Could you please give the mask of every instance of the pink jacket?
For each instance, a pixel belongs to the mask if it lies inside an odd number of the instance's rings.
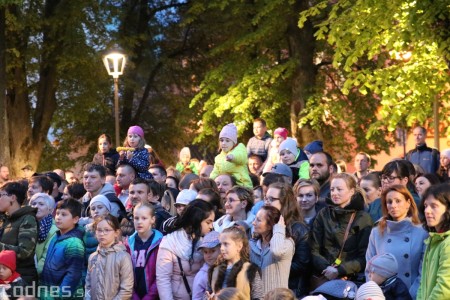
[[[186,257],[190,257],[192,241],[188,240],[180,241],[180,235],[179,230],[164,237],[160,244],[159,252],[157,257],[156,270],[157,286],[159,294],[161,300],[189,300],[190,298],[188,293],[185,287],[179,266],[177,255],[181,258],[182,267],[192,292],[192,290],[195,276],[204,263],[203,256],[198,250],[194,252],[193,260],[191,265]],[[170,239],[177,245],[171,244]],[[197,242],[197,246],[201,243],[200,242]],[[179,255],[183,253],[185,255]]]

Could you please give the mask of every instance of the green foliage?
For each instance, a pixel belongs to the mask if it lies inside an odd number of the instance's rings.
[[[437,96],[443,104],[449,101],[448,89],[449,75],[448,69],[450,49],[449,38],[450,6],[448,1],[404,1],[343,0],[327,6],[328,1],[320,2],[313,8],[300,14],[299,25],[303,26],[306,20],[314,20],[317,25],[316,39],[325,40],[334,48],[333,67],[342,70],[343,85],[339,87],[342,93],[349,96],[355,92],[368,101],[379,99],[367,114],[378,116],[367,128],[366,138],[371,139],[378,134],[379,130],[384,128],[391,132],[400,126],[411,126],[417,122],[423,123],[432,116],[432,103]],[[328,109],[334,111],[336,115],[342,115],[348,109],[331,100],[323,107],[315,110]],[[441,110],[441,115],[446,116],[448,107]]]
[[[225,124],[231,122],[235,123],[241,135],[248,137],[249,133],[248,129],[254,118],[260,116],[268,122],[269,129],[279,125],[289,127],[289,109],[291,94],[290,82],[298,64],[289,54],[286,32],[289,18],[294,16],[292,2],[278,0],[253,2],[245,1],[198,1],[190,7],[185,22],[199,30],[203,30],[208,38],[208,46],[204,54],[211,63],[210,67],[199,87],[199,91],[191,102],[190,107],[199,110],[202,118],[202,132],[196,137],[195,142],[210,141],[210,144],[216,144],[218,133]]]

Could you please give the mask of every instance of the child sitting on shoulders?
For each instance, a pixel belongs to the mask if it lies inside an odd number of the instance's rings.
[[[192,295],[192,300],[203,300],[208,289],[208,272],[209,268],[215,264],[220,253],[220,248],[219,233],[215,231],[210,231],[204,238],[198,249],[202,251],[205,262],[202,267],[198,272],[194,279]]]
[[[369,280],[373,281],[380,286],[381,290],[382,290],[386,300],[413,300],[406,285],[401,279],[396,276],[398,272],[398,264],[395,256],[390,253],[386,253],[384,254],[377,255],[371,258],[367,265],[368,274]]]
[[[189,173],[193,173],[198,175],[198,170],[197,166],[193,160],[191,160],[191,155],[189,147],[185,147],[181,149],[179,156],[179,161],[176,165],[176,169],[182,174]]]
[[[139,126],[132,126],[128,129],[127,136],[124,142],[124,147],[118,147],[117,150],[120,153],[119,164],[123,164],[125,163],[131,165],[135,170],[137,174],[137,177],[145,179],[152,179],[152,176],[148,170],[150,165],[149,157],[149,153],[145,147],[144,130]]]
[[[222,174],[228,174],[235,177],[238,185],[244,186],[249,188],[253,188],[249,173],[247,164],[248,162],[246,147],[241,143],[237,144],[237,127],[231,123],[224,126],[219,135],[219,142],[221,150],[220,154],[215,157],[215,162],[213,170],[209,177],[213,179]]]
[[[25,287],[26,285],[25,281],[21,278],[19,273],[16,272],[16,253],[11,250],[4,250],[0,252],[0,297],[5,296],[5,293],[8,297],[12,297],[14,298],[20,295],[13,294],[13,292],[19,290],[15,287]],[[24,292],[23,288],[21,291]]]

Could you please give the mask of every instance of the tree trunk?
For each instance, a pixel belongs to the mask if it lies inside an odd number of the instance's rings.
[[[19,56],[16,61],[16,66],[11,72],[13,86],[7,90],[7,113],[9,121],[9,142],[12,176],[20,177],[22,166],[29,164],[36,170],[45,144],[53,115],[56,109],[57,70],[56,66],[59,56],[64,48],[59,38],[65,28],[54,29],[50,21],[42,29],[43,42],[40,65],[39,78],[36,94],[36,103],[33,116],[31,113],[31,96],[27,86],[26,61],[25,55],[28,37],[26,29],[8,28],[10,34],[15,38],[10,40],[15,42],[10,46],[16,49]],[[50,18],[55,14],[60,1],[46,1],[45,18]],[[10,11],[19,21],[21,17],[20,9],[16,6],[11,6]]]
[[[5,90],[6,92],[6,45],[5,34],[6,30],[5,7],[0,5],[0,134],[0,164],[10,166],[9,134],[8,125],[7,108]]]
[[[300,120],[300,116],[302,111],[305,107],[307,99],[315,92],[312,90],[316,83],[316,78],[317,70],[314,63],[315,41],[313,24],[308,20],[301,30],[298,26],[298,16],[300,12],[308,9],[308,1],[296,1],[294,12],[296,12],[291,15],[287,34],[290,48],[290,56],[298,61],[297,68],[292,78],[291,95],[290,117],[292,136],[297,138],[299,144],[303,145],[310,141],[314,138],[314,133],[309,126],[304,126],[299,130],[298,124]]]

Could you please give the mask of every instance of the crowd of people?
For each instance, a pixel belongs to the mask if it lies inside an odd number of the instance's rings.
[[[263,119],[254,119],[254,135],[246,145],[238,142],[238,131],[234,124],[226,124],[219,133],[220,152],[212,165],[191,158],[189,147],[181,149],[177,166],[165,166],[152,147],[146,144],[144,130],[138,126],[130,127],[123,145],[114,149],[109,135],[103,134],[98,137],[98,152],[91,162],[84,166],[81,179],[73,171],[56,169],[48,172],[34,173],[29,164],[23,168],[25,178],[10,180],[7,165],[0,169],[0,297],[14,299],[25,297],[44,299],[159,299],[164,300],[255,299],[398,299],[441,300],[450,298],[450,191],[450,148],[440,152],[425,145],[426,129],[420,126],[413,129],[416,145],[403,159],[392,159],[379,170],[371,170],[371,157],[360,151],[354,158],[355,173],[346,172],[346,163],[335,161],[326,150],[326,141],[314,141],[301,149],[285,128],[278,128],[270,135]]]

